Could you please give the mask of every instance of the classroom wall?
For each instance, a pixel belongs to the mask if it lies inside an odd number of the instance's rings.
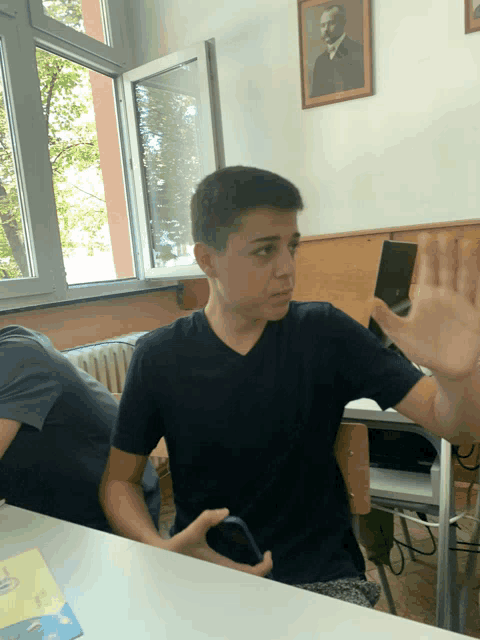
[[[480,92],[476,60],[480,59],[480,32],[464,35],[463,2],[451,0],[405,0],[401,3],[373,3],[375,96],[306,110],[301,110],[297,4],[292,0],[198,0],[197,4],[181,0],[139,0],[134,4],[127,1],[128,39],[136,66],[205,39],[215,37],[227,165],[242,162],[275,170],[292,179],[301,189],[307,207],[298,220],[305,243],[299,250],[295,299],[328,299],[365,325],[370,314],[366,301],[373,292],[382,239],[414,240],[419,228],[441,229],[458,220],[456,235],[463,234],[463,221],[476,220],[478,158],[474,150],[480,136],[475,110]],[[17,322],[48,333],[60,348],[160,326],[205,304],[209,292],[205,280],[186,281],[185,299],[179,302],[175,292],[158,292],[0,316],[0,326]]]
[[[136,65],[213,37],[216,44],[226,161],[230,165],[240,163],[274,170],[293,180],[304,195],[306,209],[300,218],[300,232],[311,235],[478,218],[480,121],[477,106],[480,101],[479,65],[480,53],[480,32],[464,34],[464,0],[404,0],[400,2],[372,2],[375,94],[370,97],[304,110],[301,106],[297,1],[291,0],[141,0],[132,13],[130,34]]]

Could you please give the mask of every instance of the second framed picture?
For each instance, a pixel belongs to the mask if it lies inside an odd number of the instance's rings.
[[[371,7],[371,0],[344,0],[341,4],[326,0],[298,0],[298,8],[302,103],[302,109],[373,95],[373,77]]]
[[[465,33],[471,33],[475,31],[480,31],[480,0],[465,0]]]

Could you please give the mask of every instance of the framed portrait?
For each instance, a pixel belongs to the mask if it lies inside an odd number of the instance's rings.
[[[476,31],[480,31],[480,0],[465,0],[465,33],[470,33]]]
[[[371,0],[344,0],[337,2],[330,0],[298,0],[298,8],[302,109],[315,107],[373,95],[372,27],[371,8]]]

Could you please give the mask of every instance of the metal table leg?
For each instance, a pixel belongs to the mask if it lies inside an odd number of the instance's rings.
[[[457,607],[453,600],[457,601],[456,594],[456,553],[448,550],[450,546],[456,546],[456,529],[448,523],[452,513],[455,513],[455,497],[452,488],[452,469],[451,444],[443,438],[441,444],[439,525],[438,542],[437,593],[436,623],[438,627],[453,631],[457,630],[459,624]]]

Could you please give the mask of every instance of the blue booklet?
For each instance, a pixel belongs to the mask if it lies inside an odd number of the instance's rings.
[[[0,610],[2,614],[0,618],[0,640],[73,640],[83,635],[82,629],[49,570],[39,550],[35,548],[0,561]]]

